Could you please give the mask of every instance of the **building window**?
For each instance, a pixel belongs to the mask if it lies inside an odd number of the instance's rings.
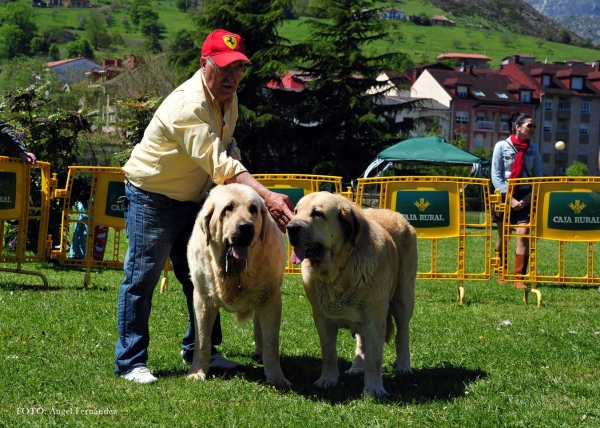
[[[468,94],[467,87],[462,86],[458,86],[456,92],[457,96],[461,98],[467,98]]]
[[[508,97],[505,93],[501,92],[496,92],[496,94],[499,98],[504,99],[508,99]]]
[[[590,102],[585,102],[585,101],[581,103],[581,113],[585,114],[589,114],[590,112]]]
[[[478,90],[474,90],[473,93],[478,97],[485,97],[485,95],[482,91]]]
[[[549,75],[543,75],[542,78],[542,85],[546,87],[549,87],[551,84],[551,76]]]
[[[521,91],[520,96],[520,101],[523,102],[531,102],[531,92],[529,91]]]
[[[545,133],[551,133],[552,131],[552,122],[548,121],[545,121],[543,127],[544,134]]]
[[[484,143],[484,136],[480,134],[477,134],[475,137],[474,147],[476,148],[483,147]]]
[[[589,133],[587,124],[580,124],[579,130],[579,134],[582,135],[588,135],[588,133]]]
[[[544,106],[545,111],[552,111],[553,107],[553,101],[549,100],[550,101],[545,101]]]
[[[571,89],[574,90],[582,90],[583,88],[583,81],[584,81],[583,77],[572,77],[571,80]]]
[[[457,111],[455,117],[455,123],[462,124],[467,124],[468,122],[468,112],[462,111]]]

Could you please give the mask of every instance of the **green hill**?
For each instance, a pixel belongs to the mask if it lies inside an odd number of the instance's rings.
[[[456,22],[456,27],[425,26],[407,22],[400,24],[404,39],[391,45],[387,42],[381,41],[374,44],[373,48],[379,51],[396,50],[406,53],[417,63],[434,61],[438,54],[445,52],[479,53],[492,57],[491,66],[496,68],[504,57],[516,53],[534,55],[538,60],[551,62],[570,60],[594,61],[600,59],[600,51],[545,40],[538,36],[530,35],[532,28],[537,28],[537,35],[549,28],[555,36],[559,26],[553,21],[542,16],[523,0],[434,0],[427,2],[420,0],[397,0],[383,4],[404,11],[406,15],[417,16],[423,14],[429,16],[441,14]],[[100,10],[111,18],[107,31],[113,36],[117,34],[123,39],[123,45],[114,45],[96,50],[96,59],[122,57],[141,51],[144,39],[128,17],[127,2],[112,3],[107,0],[93,0],[94,10]],[[81,16],[89,15],[92,9],[34,8],[35,19],[41,33],[58,29],[65,30],[76,37],[86,38],[86,33],[80,24]],[[153,10],[157,12],[166,29],[165,37],[161,42],[164,51],[168,50],[171,42],[179,30],[186,29],[191,25],[186,13],[180,11],[174,1],[153,1]],[[285,21],[281,29],[281,35],[295,42],[306,39],[310,33],[302,19]],[[505,22],[513,20],[515,14],[524,10],[517,25],[508,26]],[[66,42],[60,45],[63,58]],[[0,4],[0,14],[5,6]]]

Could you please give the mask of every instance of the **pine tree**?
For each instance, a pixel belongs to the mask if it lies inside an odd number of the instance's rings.
[[[294,147],[295,155],[301,157],[310,154],[309,163],[321,160],[312,171],[330,175],[341,175],[347,179],[358,177],[382,149],[397,141],[402,132],[401,124],[395,122],[396,115],[403,109],[410,108],[410,104],[391,104],[384,102],[385,89],[377,78],[382,72],[399,71],[399,67],[411,65],[405,54],[393,52],[379,53],[373,46],[374,42],[381,40],[393,41],[402,38],[393,21],[385,21],[381,8],[372,0],[322,0],[312,12],[317,16],[327,16],[327,20],[309,19],[307,23],[311,28],[311,39],[294,47],[300,54],[301,64],[299,68],[308,82],[308,90],[303,91],[303,100],[296,110],[296,117],[300,122],[312,125],[304,127],[302,141]],[[399,81],[393,80],[390,84],[397,85]]]

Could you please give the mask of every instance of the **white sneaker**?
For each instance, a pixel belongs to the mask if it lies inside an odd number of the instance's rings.
[[[191,365],[192,362],[185,359],[184,354],[185,356],[185,351],[183,350],[181,350],[180,354],[184,365]]]
[[[210,367],[212,368],[224,370],[231,370],[236,368],[240,366],[240,364],[234,361],[225,358],[217,352],[210,357]]]
[[[121,375],[121,379],[122,378],[126,380],[131,381],[142,384],[148,384],[157,382],[159,380],[154,376],[153,376],[149,369],[145,366],[141,366],[137,367],[125,374]]]

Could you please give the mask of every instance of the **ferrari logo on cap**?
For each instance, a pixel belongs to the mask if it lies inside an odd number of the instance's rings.
[[[230,49],[235,50],[237,46],[237,40],[235,36],[231,35],[225,35],[227,36],[223,36],[223,40],[226,46],[228,46]]]

